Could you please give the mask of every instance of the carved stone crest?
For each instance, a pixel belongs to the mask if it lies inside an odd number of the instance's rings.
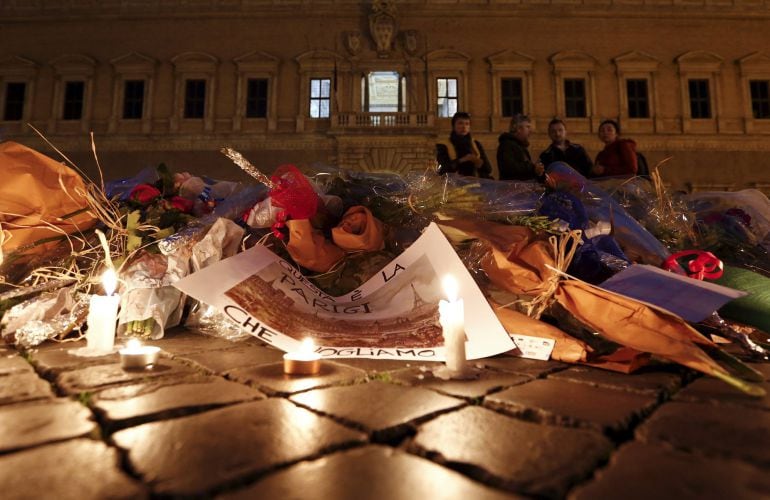
[[[361,50],[362,46],[361,40],[361,36],[360,32],[356,31],[349,31],[344,33],[344,46],[351,56],[357,56]]]
[[[415,56],[419,49],[419,43],[418,32],[415,30],[408,30],[403,32],[404,50],[411,56]]]
[[[369,23],[370,33],[376,45],[377,51],[379,57],[388,57],[393,45],[393,40],[397,32],[396,8],[392,0],[375,0],[372,4],[372,12],[369,16]]]

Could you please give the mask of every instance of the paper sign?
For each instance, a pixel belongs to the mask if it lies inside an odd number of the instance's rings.
[[[747,295],[746,293],[709,282],[698,280],[663,270],[653,266],[637,264],[630,266],[602,283],[600,287],[637,300],[651,304],[671,312],[690,322],[700,322],[731,300]]]
[[[555,345],[555,339],[550,339],[514,334],[512,337],[520,353],[516,354],[521,357],[546,361],[549,360]]]
[[[444,361],[444,343],[438,317],[438,301],[445,298],[440,282],[443,275],[450,274],[457,279],[465,310],[466,353],[468,359],[483,358],[511,350],[514,345],[466,268],[438,227],[432,223],[417,241],[360,287],[344,296],[332,297],[316,287],[289,262],[260,245],[215,264],[176,282],[174,286],[202,302],[215,307],[254,336],[285,351],[296,350],[304,338],[311,338],[317,346],[316,352],[327,358],[370,358],[436,361]]]

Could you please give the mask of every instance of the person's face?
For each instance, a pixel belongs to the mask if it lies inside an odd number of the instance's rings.
[[[455,121],[454,130],[455,134],[460,136],[464,136],[470,133],[470,119],[460,118]]]
[[[530,122],[524,122],[519,125],[513,133],[514,136],[520,140],[524,140],[524,141],[528,140],[531,134],[532,128]]]
[[[561,144],[566,140],[567,133],[564,125],[560,123],[555,124],[550,126],[548,132],[550,138],[554,143]]]
[[[604,123],[600,128],[598,134],[600,140],[606,144],[609,144],[613,142],[617,139],[617,132],[614,126],[609,123]]]

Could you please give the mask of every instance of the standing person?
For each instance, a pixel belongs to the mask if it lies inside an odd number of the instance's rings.
[[[545,167],[554,162],[562,162],[566,163],[586,177],[590,176],[593,163],[585,150],[581,145],[570,142],[567,138],[567,132],[566,125],[560,118],[555,118],[548,124],[548,134],[553,143],[539,155],[539,160]]]
[[[638,164],[637,166],[636,142],[630,139],[620,138],[620,126],[616,121],[607,119],[601,122],[598,133],[599,138],[605,145],[604,149],[597,155],[594,166],[591,171],[594,177],[613,176],[632,176],[637,174]]]
[[[536,179],[542,182],[544,178],[544,166],[541,162],[533,163],[528,149],[531,132],[531,123],[528,117],[522,114],[515,114],[510,123],[510,131],[500,135],[497,153],[497,158],[500,180],[531,180]]]
[[[470,133],[471,123],[469,114],[465,112],[456,112],[452,118],[452,131],[448,140],[437,143],[436,148],[439,175],[456,172],[461,175],[488,178],[492,179],[492,168],[481,144],[472,138]]]

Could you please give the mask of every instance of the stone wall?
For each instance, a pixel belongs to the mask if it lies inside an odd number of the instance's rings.
[[[770,57],[765,53],[770,6],[767,0],[586,0],[443,2],[436,0],[388,2],[327,1],[169,0],[150,2],[136,0],[0,1],[0,107],[7,82],[27,82],[24,120],[0,121],[1,136],[46,149],[28,123],[39,129],[51,142],[93,171],[88,132],[93,131],[103,167],[115,176],[129,174],[141,166],[165,161],[175,168],[221,172],[224,177],[239,177],[216,151],[225,144],[237,148],[268,170],[282,163],[331,163],[350,168],[399,171],[430,166],[435,139],[449,132],[449,119],[436,117],[436,77],[458,78],[460,107],[473,115],[473,134],[481,140],[494,164],[497,135],[508,127],[500,105],[500,78],[522,78],[525,111],[533,118],[536,129],[531,148],[535,155],[548,144],[544,126],[554,116],[564,116],[563,79],[583,78],[587,86],[587,117],[567,119],[571,137],[595,155],[601,147],[595,133],[602,118],[619,118],[626,135],[635,139],[651,164],[673,155],[663,174],[672,185],[699,189],[770,185],[770,120],[752,118],[748,80],[770,80]],[[383,126],[362,112],[361,77],[370,71],[397,71],[407,78],[407,97],[403,124]],[[336,81],[329,119],[310,119],[308,108],[308,80],[315,77]],[[244,82],[253,76],[269,80],[268,114],[264,119],[244,117]],[[139,78],[147,82],[146,111],[141,120],[122,120],[122,81]],[[182,114],[184,79],[201,77],[209,83],[205,118],[185,119]],[[61,120],[63,82],[74,79],[86,81],[86,103],[82,121]],[[628,119],[624,84],[626,77],[648,80],[650,118]],[[688,78],[706,79],[710,83],[712,119],[690,119],[686,83]]]

